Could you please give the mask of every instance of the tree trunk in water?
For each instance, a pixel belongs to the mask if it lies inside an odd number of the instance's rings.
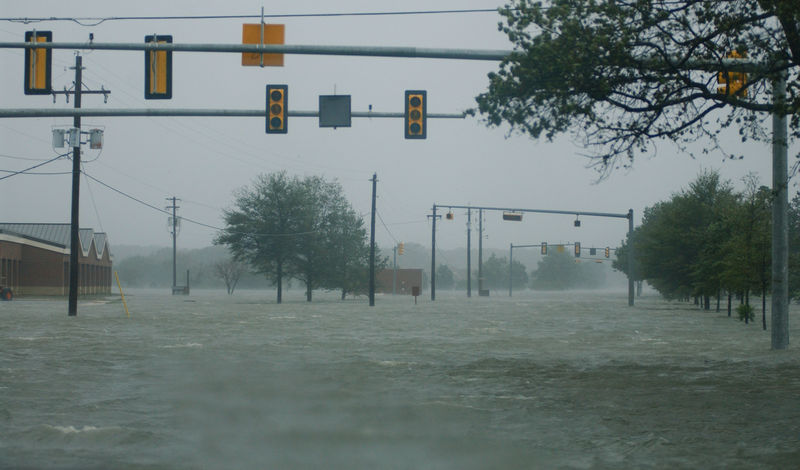
[[[280,304],[282,303],[282,263],[279,263],[277,267],[277,303]]]
[[[306,295],[307,299],[307,302],[311,302],[312,300],[312,291],[311,284],[310,281],[307,285]]]
[[[346,290],[343,288],[341,292],[341,299],[343,302],[346,298]]]
[[[719,290],[717,291],[716,300],[716,312],[719,312],[720,310],[721,294],[721,290]]]
[[[749,289],[746,289],[744,297],[745,305],[749,306]],[[746,314],[745,317],[745,324],[748,324],[749,322],[749,314]]]
[[[763,329],[765,332],[767,328],[766,317],[766,299],[767,287],[765,283],[762,283],[762,323]]]
[[[704,310],[710,310],[710,296],[706,295],[703,296]]]
[[[636,286],[637,292],[637,297],[641,297],[643,288],[643,281],[637,281],[637,288]]]
[[[728,293],[728,300],[727,307],[728,317],[731,317],[732,307],[732,295],[729,291]]]

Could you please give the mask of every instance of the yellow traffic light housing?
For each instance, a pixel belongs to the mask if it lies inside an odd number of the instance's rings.
[[[404,253],[404,244],[403,242],[399,242],[397,246],[397,251],[398,255],[403,255]]]
[[[162,50],[145,50],[145,99],[172,99],[172,51]],[[145,42],[149,44],[157,44],[172,43],[173,39],[171,35],[150,35],[145,37]]]
[[[30,48],[25,51],[24,93],[27,95],[35,95],[50,94],[52,91],[52,84],[51,80],[52,72],[52,49],[38,48]],[[25,42],[37,43],[52,42],[52,31],[27,31],[25,34]]]
[[[541,247],[541,255],[547,255],[547,252],[548,246],[546,242],[542,242]]]
[[[607,247],[605,249],[605,258],[609,258],[610,256],[610,249],[611,248]]]
[[[745,87],[747,82],[747,74],[743,72],[736,72],[722,71],[718,73],[718,83],[719,85],[717,89],[718,93],[729,95],[733,95],[741,97],[747,97],[748,93]],[[746,53],[739,53],[736,51],[731,51],[726,54],[727,59],[741,59],[746,58]]]
[[[581,246],[580,242],[575,242],[574,247],[574,254],[576,258],[579,258],[581,255]]]
[[[277,133],[286,134],[288,130],[288,85],[267,85],[266,90],[266,134]]]
[[[424,90],[405,90],[405,139],[426,139],[427,133],[427,92]]]

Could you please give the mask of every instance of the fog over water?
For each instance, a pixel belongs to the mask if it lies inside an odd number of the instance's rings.
[[[514,293],[514,297],[466,298],[463,293],[437,292],[437,299],[379,296],[373,309],[363,299],[338,301],[335,294],[316,293],[314,303],[303,302],[301,292],[290,292],[286,304],[275,305],[273,291],[238,291],[232,298],[219,291],[197,291],[186,297],[153,290],[126,291],[130,318],[117,298],[81,302],[77,318],[67,318],[66,301],[20,299],[0,304],[0,468],[342,468],[454,469],[473,468],[795,468],[800,459],[800,355],[796,346],[780,352],[771,352],[769,332],[718,313],[645,295],[628,308],[626,292]],[[800,338],[798,310],[791,307],[791,338]]]

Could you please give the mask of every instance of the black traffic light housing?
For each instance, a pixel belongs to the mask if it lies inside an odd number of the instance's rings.
[[[424,90],[405,90],[405,97],[404,105],[405,113],[405,139],[426,139],[427,133],[427,92]]]
[[[145,99],[172,99],[172,51],[162,50],[145,50]],[[145,43],[172,43],[174,38],[170,35],[149,35],[145,37]]]
[[[25,49],[24,94],[29,95],[45,95],[52,93],[52,49],[36,48]],[[52,31],[27,31],[25,34],[25,42],[52,42]]]
[[[288,85],[266,85],[266,134],[276,133],[285,134],[288,132]]]
[[[516,212],[509,212],[505,211],[507,212],[503,212],[503,217],[502,215],[503,220],[512,221],[521,221],[522,219],[522,213]]]

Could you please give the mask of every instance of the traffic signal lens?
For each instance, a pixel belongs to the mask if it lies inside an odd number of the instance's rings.
[[[267,85],[266,90],[266,133],[282,133],[284,134],[288,132],[288,85]]]
[[[427,134],[426,129],[426,120],[427,107],[426,102],[427,92],[424,90],[406,90],[405,95],[405,139],[425,139]]]

